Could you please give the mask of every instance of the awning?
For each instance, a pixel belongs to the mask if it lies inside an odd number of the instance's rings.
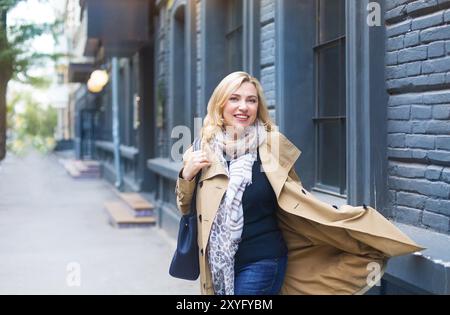
[[[84,56],[96,57],[100,44],[105,48],[105,55],[111,56],[127,57],[135,53],[144,45],[149,41],[150,19],[150,5],[148,0],[85,0],[85,11],[84,18],[87,18],[87,32]]]
[[[69,78],[69,82],[76,83],[86,83],[89,78],[90,74],[95,70],[94,65],[91,63],[70,63],[69,66],[68,72]]]

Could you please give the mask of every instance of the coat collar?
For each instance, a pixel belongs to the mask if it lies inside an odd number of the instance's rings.
[[[281,133],[277,131],[271,131],[273,132],[268,132],[266,140],[260,145],[259,150],[262,166],[277,196],[278,197],[282,187],[287,177],[289,172],[301,154],[301,151]],[[200,179],[201,181],[220,175],[227,176],[227,173],[217,157],[209,146],[204,146],[212,165],[207,168],[203,169]]]
[[[283,135],[279,131],[276,131],[268,133],[267,141],[260,146],[260,156],[263,169],[278,199],[279,196],[290,171],[301,154],[301,151]]]

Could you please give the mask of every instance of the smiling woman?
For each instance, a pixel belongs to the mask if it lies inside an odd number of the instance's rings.
[[[204,126],[202,130],[202,140],[209,141],[225,127],[245,128],[254,124],[257,119],[263,124],[268,131],[272,130],[273,123],[270,118],[262,86],[258,80],[244,72],[234,72],[223,79],[216,88],[209,101],[207,114],[204,120]]]
[[[251,83],[245,82],[231,95],[229,99],[226,103],[223,110],[223,118],[226,126],[236,126],[247,127],[253,124],[257,116],[258,104],[258,99],[257,92],[255,86]]]
[[[202,294],[236,295],[310,294],[349,294],[365,292],[378,282],[382,275],[389,257],[414,252],[422,249],[374,209],[365,205],[358,207],[346,205],[339,207],[328,204],[316,198],[304,188],[293,167],[301,152],[292,143],[276,130],[270,119],[262,88],[257,79],[244,72],[233,72],[220,82],[210,99],[201,136],[202,150],[194,152],[191,147],[183,156],[183,168],[180,172],[176,187],[178,207],[184,215],[190,211],[194,192],[196,196],[200,274]],[[199,172],[198,189],[194,190],[197,184],[194,178]]]

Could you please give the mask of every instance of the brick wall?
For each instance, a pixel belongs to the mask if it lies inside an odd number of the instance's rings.
[[[167,105],[167,94],[168,82],[167,82],[169,66],[168,61],[168,29],[168,13],[166,8],[162,8],[159,15],[158,24],[156,27],[156,37],[157,39],[155,44],[156,48],[155,54],[156,64],[156,77],[155,92],[165,98],[165,102]],[[164,139],[166,138],[167,132],[162,129],[156,129],[156,144],[156,156],[167,156],[169,151]],[[164,115],[165,120],[167,121],[167,111]]]
[[[262,0],[261,3],[261,54],[260,53],[261,59],[260,61],[261,65],[261,83],[263,87],[269,108],[274,116],[275,100],[275,20],[275,0]]]
[[[397,221],[433,229],[440,232],[449,233],[450,211],[450,60],[450,0],[386,0],[386,84],[389,95],[388,112],[388,157],[389,161],[388,182],[392,215]]]

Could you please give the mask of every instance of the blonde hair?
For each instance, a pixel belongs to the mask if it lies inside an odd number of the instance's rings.
[[[234,72],[226,76],[218,85],[215,89],[208,103],[206,117],[204,118],[203,127],[201,131],[202,141],[207,143],[219,132],[224,128],[223,109],[231,94],[237,90],[243,83],[248,82],[253,84],[257,91],[258,102],[257,117],[265,127],[267,131],[273,131],[273,123],[270,118],[269,113],[262,86],[261,85],[257,78],[253,77],[245,72],[240,71],[238,72]]]

